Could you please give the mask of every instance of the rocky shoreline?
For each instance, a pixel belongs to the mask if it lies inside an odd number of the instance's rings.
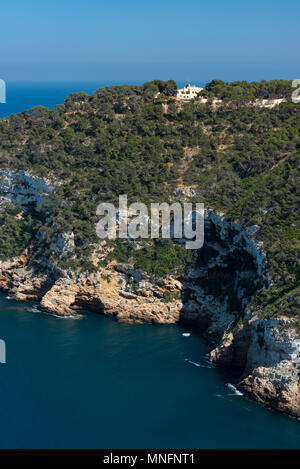
[[[263,97],[273,96],[282,101],[292,89],[290,82],[279,80],[257,83],[240,82],[240,98],[234,92],[236,85],[214,80],[206,87],[207,104],[194,100],[185,105],[175,100],[176,83],[172,80],[165,82],[157,80],[141,85],[100,88],[90,96],[83,93],[69,95],[63,105],[50,110],[40,107],[1,120],[0,216],[2,227],[0,250],[0,288],[18,301],[37,301],[44,312],[62,316],[80,316],[86,311],[113,316],[116,320],[131,323],[170,324],[182,322],[198,329],[212,344],[210,360],[220,366],[234,369],[240,374],[234,385],[247,396],[278,411],[300,418],[300,327],[298,179],[299,161],[299,108],[286,100],[273,109],[274,100],[261,107]],[[203,248],[189,253],[184,248],[184,240],[99,241],[96,232],[98,217],[96,208],[100,201],[116,202],[120,194],[128,194],[132,201],[204,202],[205,206],[205,240]],[[218,107],[212,104],[221,94],[224,99]]]
[[[207,218],[222,245],[214,240],[214,247],[219,253],[207,263],[207,268],[189,271],[185,277],[177,278],[171,276],[159,281],[153,279],[132,265],[112,262],[98,273],[76,273],[69,270],[61,272],[37,273],[27,265],[27,252],[17,258],[0,263],[0,287],[13,299],[23,301],[38,301],[42,310],[48,313],[65,316],[79,315],[84,311],[110,315],[121,321],[133,323],[169,324],[181,322],[195,326],[213,343],[215,348],[210,352],[210,360],[220,366],[236,367],[240,372],[240,378],[235,385],[248,397],[276,410],[300,418],[300,344],[293,320],[283,317],[272,319],[261,318],[248,301],[239,283],[241,272],[237,266],[235,273],[235,294],[241,297],[244,308],[244,314],[237,322],[236,314],[229,310],[227,297],[211,295],[199,283],[199,279],[216,274],[219,282],[226,273],[224,261],[230,251],[241,257],[241,245],[248,257],[247,281],[257,282],[261,279],[265,279],[264,266],[265,258],[260,246],[251,239],[251,235],[255,230],[244,231],[237,225],[222,221],[222,216],[209,211]],[[245,263],[240,265],[245,270]]]

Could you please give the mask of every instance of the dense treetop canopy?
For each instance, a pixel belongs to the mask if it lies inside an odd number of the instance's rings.
[[[225,213],[227,218],[247,226],[257,224],[260,228],[257,238],[263,241],[274,286],[260,295],[259,300],[271,305],[299,288],[299,194],[300,106],[291,102],[291,81],[278,80],[247,83],[246,81],[227,83],[216,79],[208,83],[202,95],[222,99],[222,103],[214,106],[211,99],[204,105],[199,98],[180,104],[175,98],[177,86],[173,80],[166,81],[155,80],[140,86],[114,86],[97,89],[91,96],[84,93],[70,94],[62,105],[58,105],[52,110],[40,106],[0,120],[0,148],[1,168],[22,169],[49,179],[54,185],[56,202],[42,212],[16,217],[17,208],[11,205],[1,212],[0,257],[4,259],[33,245],[30,263],[36,268],[44,268],[46,258],[72,269],[95,269],[89,258],[97,239],[95,229],[97,203],[104,201],[117,202],[119,194],[128,194],[129,200],[147,202],[173,200],[175,188],[193,188],[198,202],[204,202],[205,206]],[[149,272],[161,277],[193,261],[187,251],[167,243],[150,245],[136,253],[135,262]],[[59,233],[72,231],[75,236],[75,255],[57,256],[53,241]],[[283,98],[287,100],[271,109],[254,106],[253,101],[259,98]],[[117,243],[112,255],[124,261],[133,254],[127,243]],[[47,234],[38,240],[35,233],[39,230]]]

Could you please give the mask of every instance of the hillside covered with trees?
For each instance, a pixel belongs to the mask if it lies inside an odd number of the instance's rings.
[[[10,203],[1,205],[0,258],[6,260],[30,247],[29,264],[39,270],[47,269],[49,259],[63,268],[87,271],[101,268],[89,260],[94,246],[98,241],[95,230],[97,204],[104,201],[117,202],[119,194],[127,194],[130,201],[152,202],[174,200],[174,191],[179,188],[193,191],[195,201],[204,202],[205,207],[224,213],[226,219],[236,221],[244,226],[259,225],[258,239],[263,242],[267,258],[267,267],[272,279],[272,287],[256,292],[256,301],[266,314],[275,314],[279,309],[287,314],[299,314],[300,298],[299,279],[299,200],[300,106],[291,102],[291,82],[283,80],[226,83],[216,79],[209,83],[200,95],[223,100],[221,104],[203,103],[198,99],[185,103],[178,103],[175,98],[177,86],[173,80],[166,82],[156,80],[140,86],[116,86],[97,89],[91,96],[84,93],[70,94],[62,105],[58,105],[52,110],[42,107],[37,107],[0,120],[0,147],[1,169],[22,169],[53,182],[55,202],[49,202],[45,210],[24,214],[22,207]],[[187,266],[197,262],[197,255],[171,242],[154,241],[137,251],[129,240],[112,243],[112,249],[104,263],[114,258],[125,262],[131,257],[138,266],[155,276],[162,277],[172,272],[182,272]],[[53,241],[62,232],[74,232],[75,252],[58,256]],[[259,108],[250,104],[257,98],[283,98],[287,101],[272,109]],[[36,237],[38,232],[44,232],[43,237]]]

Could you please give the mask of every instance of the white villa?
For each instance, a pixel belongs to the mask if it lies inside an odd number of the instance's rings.
[[[187,101],[192,99],[195,98],[200,91],[204,89],[203,88],[195,86],[191,86],[190,84],[187,84],[184,88],[180,89],[177,90],[176,99],[181,100]]]

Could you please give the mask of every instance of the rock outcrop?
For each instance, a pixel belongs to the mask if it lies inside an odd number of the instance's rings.
[[[143,279],[134,283],[133,276],[136,271],[131,267],[119,266],[113,263],[99,274],[81,275],[71,275],[66,278],[58,279],[42,299],[41,304],[42,309],[48,312],[60,315],[74,315],[79,310],[83,310],[112,315],[120,321],[139,323],[149,323],[168,324],[178,322],[182,305],[181,301],[175,301],[169,304],[163,301],[164,291],[174,291],[177,286],[175,280],[166,282],[160,288]]]
[[[262,319],[250,312],[245,317],[242,324],[224,333],[219,345],[210,353],[210,359],[215,363],[228,366],[237,365],[241,371],[241,377],[236,387],[249,397],[276,410],[288,413],[295,416],[300,417],[300,341],[297,334],[295,321],[286,318]]]
[[[294,364],[287,360],[279,362],[278,364],[270,367],[257,367],[238,384],[238,388],[251,398],[278,411],[287,413],[300,418],[300,390],[298,370],[294,368]]]
[[[10,297],[20,301],[25,301],[29,300],[34,301],[40,301],[43,296],[50,287],[51,283],[51,280],[47,274],[39,274],[26,267],[28,251],[26,251],[21,256],[5,262],[0,261],[0,288],[8,292]]]
[[[265,256],[261,244],[255,241],[254,235],[260,228],[256,226],[243,230],[240,225],[225,221],[222,216],[208,210],[206,217],[206,255],[200,266],[188,269],[185,275],[178,278],[171,276],[163,280],[154,279],[132,265],[112,262],[95,273],[75,273],[70,270],[64,271],[49,268],[49,272],[39,273],[27,266],[27,250],[22,256],[0,263],[0,285],[13,299],[39,301],[42,309],[49,313],[62,316],[78,316],[86,311],[111,315],[121,322],[168,324],[184,321],[199,328],[216,345],[210,354],[210,360],[219,365],[235,367],[241,372],[237,387],[250,397],[277,410],[296,416],[300,416],[299,397],[300,344],[294,322],[288,318],[262,319],[252,308],[248,291],[262,285],[268,286],[269,279],[265,271]],[[58,246],[62,252],[72,252],[74,245],[74,235],[66,233],[58,239]]]
[[[0,197],[22,206],[34,205],[36,210],[39,210],[44,204],[53,202],[50,195],[53,193],[53,189],[50,184],[46,179],[40,178],[30,174],[22,170],[0,170]]]

